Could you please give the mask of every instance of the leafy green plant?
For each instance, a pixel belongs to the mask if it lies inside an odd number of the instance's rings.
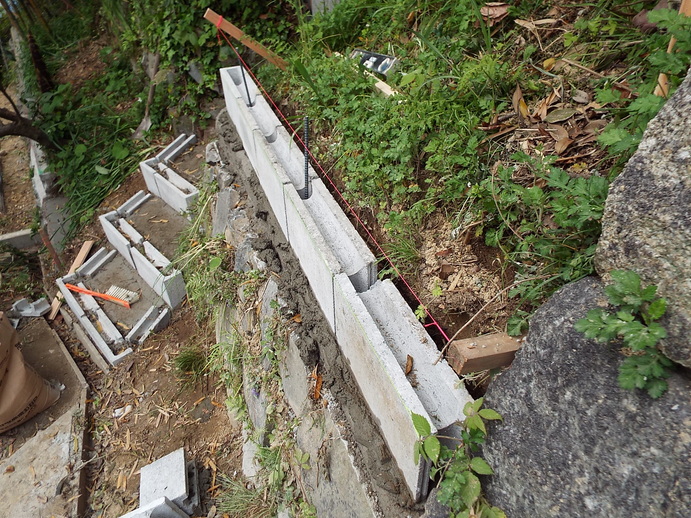
[[[432,463],[430,474],[432,479],[439,478],[438,501],[449,508],[453,518],[483,517],[488,518],[506,518],[504,512],[488,503],[482,495],[482,488],[478,475],[493,475],[493,470],[485,460],[476,454],[485,440],[487,432],[485,424],[485,420],[502,420],[501,415],[492,409],[482,408],[485,398],[480,398],[475,401],[466,403],[464,410],[465,419],[460,424],[462,428],[460,444],[452,450],[441,443],[438,436],[432,435],[430,423],[422,416],[411,413],[414,426],[420,438],[416,443],[414,452],[416,464],[421,456]]]
[[[669,377],[669,368],[673,365],[672,361],[661,353],[657,347],[658,342],[667,336],[666,330],[657,322],[666,312],[666,300],[656,296],[657,287],[653,285],[642,288],[639,275],[634,272],[617,270],[611,273],[613,283],[605,288],[610,303],[618,308],[613,314],[600,308],[590,310],[584,318],[575,323],[575,329],[585,334],[586,337],[604,343],[620,339],[623,343],[626,356],[620,367],[618,379],[621,387],[630,390],[637,388],[646,390],[651,397],[658,398],[668,389],[665,378]]]

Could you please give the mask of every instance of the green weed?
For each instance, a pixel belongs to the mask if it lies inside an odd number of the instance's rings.
[[[652,398],[660,398],[668,388],[665,378],[669,377],[669,370],[674,363],[657,349],[658,342],[667,336],[666,330],[657,321],[666,313],[666,300],[656,296],[657,287],[653,285],[642,288],[640,278],[635,272],[618,270],[611,272],[613,283],[605,288],[610,303],[618,309],[614,314],[599,308],[590,310],[585,318],[578,321],[574,327],[588,338],[605,343],[618,339],[622,340],[626,357],[620,366],[618,379],[621,387],[630,390],[644,388]]]
[[[453,449],[441,444],[438,437],[431,434],[431,426],[423,416],[411,412],[414,426],[420,438],[415,444],[414,454],[416,463],[422,457],[433,464],[429,474],[433,480],[439,478],[438,501],[449,508],[454,517],[480,516],[490,518],[506,518],[504,512],[488,503],[482,494],[482,488],[478,475],[491,475],[495,472],[483,458],[475,454],[484,442],[487,432],[484,420],[502,420],[501,416],[494,410],[483,408],[484,398],[480,398],[475,401],[466,403],[463,411],[465,418],[461,424],[462,429],[462,438],[457,447]]]

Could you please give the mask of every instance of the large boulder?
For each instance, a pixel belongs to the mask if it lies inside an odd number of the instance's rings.
[[[484,455],[496,472],[484,483],[489,501],[503,509],[512,518],[592,516],[614,518],[691,517],[691,381],[687,370],[681,368],[669,378],[669,390],[658,400],[651,399],[644,391],[627,391],[617,385],[618,368],[623,358],[616,347],[587,339],[572,326],[590,309],[607,304],[602,283],[595,278],[587,278],[560,289],[533,317],[528,337],[511,366],[491,384],[486,395],[486,406],[503,414],[504,422],[491,422]]]
[[[638,150],[629,161],[624,170],[611,185],[604,212],[602,235],[598,244],[595,262],[598,273],[605,278],[610,271],[616,269],[632,270],[638,273],[645,284],[656,284],[659,288],[658,293],[669,301],[668,314],[661,322],[668,331],[669,337],[661,342],[660,348],[671,359],[691,368],[691,240],[691,73],[648,126]]]

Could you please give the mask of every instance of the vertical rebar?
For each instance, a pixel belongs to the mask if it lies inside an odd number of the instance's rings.
[[[310,196],[309,173],[309,116],[304,117],[303,133],[304,155],[304,189],[301,190],[300,195],[303,200],[307,200]]]
[[[250,95],[246,78],[244,67],[244,65],[241,60],[239,55],[238,53],[238,57],[240,65],[242,77],[246,92],[247,98],[247,105],[248,107],[252,107],[253,105],[251,101]]]

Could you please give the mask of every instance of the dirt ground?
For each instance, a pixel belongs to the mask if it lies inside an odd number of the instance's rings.
[[[0,233],[4,234],[30,227],[36,213],[36,202],[29,176],[29,149],[25,137],[8,136],[0,139],[0,184],[1,188],[0,197],[4,200],[4,204],[0,202]],[[8,99],[0,94],[0,108],[11,110],[13,109]],[[10,88],[9,95],[14,95],[14,91]]]

